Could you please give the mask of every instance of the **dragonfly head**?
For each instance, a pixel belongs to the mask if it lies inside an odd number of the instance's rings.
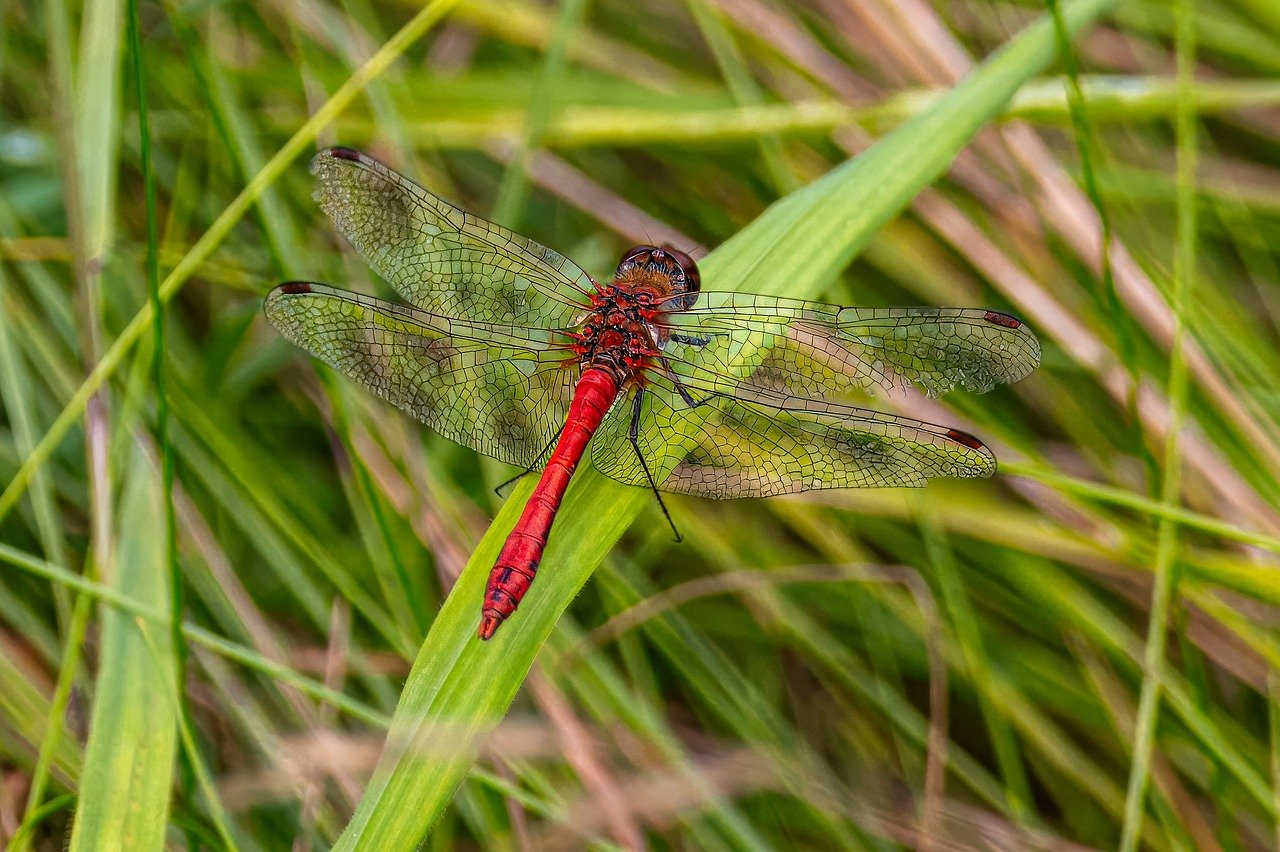
[[[695,262],[688,254],[670,246],[637,246],[624,253],[617,269],[616,275],[618,279],[646,285],[654,289],[662,300],[665,310],[687,310],[693,306],[700,288],[700,276]]]

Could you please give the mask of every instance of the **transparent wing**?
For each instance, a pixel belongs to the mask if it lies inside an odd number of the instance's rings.
[[[712,498],[762,497],[818,489],[852,487],[920,486],[934,477],[988,477],[996,470],[995,458],[979,440],[961,431],[887,414],[841,405],[760,395],[754,400],[720,396],[695,409],[686,404],[666,378],[655,377],[644,393],[642,426],[637,435],[639,447],[651,469],[675,465],[660,489]],[[649,483],[629,437],[632,405],[619,403],[608,413],[591,444],[591,460],[601,472],[625,484],[645,486]]]
[[[1016,318],[998,311],[928,307],[882,308],[841,307],[806,301],[737,293],[702,293],[691,310],[663,313],[661,323],[670,336],[664,347],[676,375],[723,393],[734,393],[740,387],[817,400],[848,398],[857,391],[874,393],[914,383],[933,396],[957,386],[983,393],[997,384],[1017,382],[1040,364],[1040,346],[1034,334]],[[740,373],[735,366],[755,354],[756,368],[743,379],[726,378]]]
[[[317,153],[310,167],[317,180],[315,199],[368,264],[411,304],[430,313],[489,322],[553,328],[570,327],[583,312],[593,285],[588,275],[568,259],[550,249],[453,206],[365,154],[344,148],[330,148]]]
[[[274,288],[266,299],[264,309],[268,320],[288,339],[407,412],[446,437],[486,455],[517,466],[537,466],[542,453],[564,423],[578,370],[565,365],[568,352],[553,347],[555,332],[449,319],[317,284],[291,283]]]

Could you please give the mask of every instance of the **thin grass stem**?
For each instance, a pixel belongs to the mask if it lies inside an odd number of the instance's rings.
[[[1187,365],[1183,344],[1186,323],[1185,315],[1196,270],[1197,231],[1196,212],[1197,115],[1191,93],[1195,65],[1196,35],[1192,0],[1180,0],[1176,5],[1176,50],[1179,90],[1176,129],[1177,157],[1177,252],[1171,308],[1175,321],[1168,380],[1170,423],[1166,437],[1160,502],[1171,507],[1179,502],[1181,487],[1181,459],[1179,439],[1186,412]],[[1176,598],[1178,581],[1177,541],[1178,519],[1167,515],[1158,522],[1154,584],[1130,774],[1127,790],[1120,848],[1125,852],[1136,850],[1140,834],[1164,678],[1166,641],[1171,609]]]

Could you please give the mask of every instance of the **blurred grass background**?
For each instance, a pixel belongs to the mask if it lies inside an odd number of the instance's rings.
[[[1049,6],[984,0],[598,1],[459,0],[427,7],[359,1],[142,5],[139,21],[150,127],[142,137],[124,2],[43,2],[0,11],[0,483],[0,839],[37,848],[184,845],[325,849],[338,840],[367,784],[407,673],[443,601],[501,502],[490,489],[512,472],[439,438],[289,347],[260,317],[261,296],[280,279],[310,278],[386,295],[311,202],[305,159],[316,143],[362,147],[472,211],[496,216],[603,276],[634,242],[717,247],[764,211],[922,110]],[[553,629],[514,705],[427,840],[429,847],[570,848],[592,845],[716,848],[1036,847],[1274,848],[1280,835],[1280,636],[1280,512],[1280,15],[1267,0],[1166,4],[1126,0],[1085,33],[894,220],[822,294],[831,303],[981,305],[1015,312],[1041,335],[1045,364],[1024,383],[983,396],[889,397],[883,406],[974,431],[997,450],[1003,473],[989,482],[939,482],[922,491],[846,491],[725,504],[670,498],[686,543],[677,545],[651,502]],[[167,304],[159,397],[150,317],[144,154],[155,182],[160,287]],[[172,461],[178,584],[166,556],[163,458]],[[173,642],[164,617],[177,607],[186,623]],[[432,747],[466,750],[442,729]]]

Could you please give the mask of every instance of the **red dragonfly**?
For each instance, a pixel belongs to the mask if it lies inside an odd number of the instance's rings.
[[[313,158],[317,201],[359,253],[410,305],[398,305],[314,283],[292,282],[275,287],[264,302],[267,318],[284,336],[459,444],[529,471],[544,471],[490,574],[477,635],[487,640],[515,610],[534,579],[553,521],[574,470],[588,451],[596,469],[622,483],[712,498],[760,497],[820,488],[923,485],[928,477],[987,477],[995,471],[995,458],[982,442],[965,432],[854,406],[858,396],[915,382],[932,395],[958,385],[979,392],[1023,378],[1040,363],[1039,341],[1022,322],[1003,312],[978,309],[841,307],[799,300],[729,292],[701,292],[698,269],[688,254],[670,247],[638,246],[624,253],[611,283],[601,284],[557,252],[455,207],[363,153],[332,147]],[[659,483],[654,470],[671,472]]]

